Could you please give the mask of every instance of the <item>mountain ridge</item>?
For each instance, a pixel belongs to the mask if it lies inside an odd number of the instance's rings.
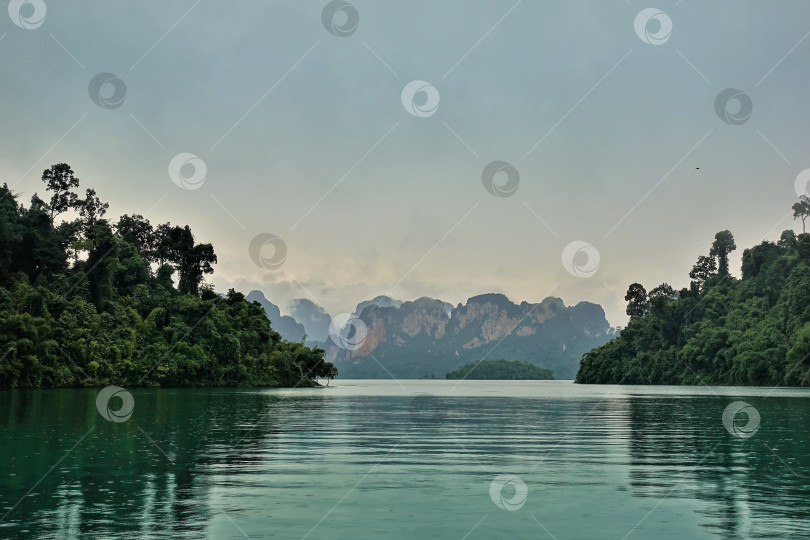
[[[264,309],[271,323],[271,326],[285,339],[289,341],[301,341],[306,335],[306,328],[293,317],[281,315],[280,308],[266,298],[263,292],[258,290],[251,290],[246,297],[246,300],[250,302],[258,302]]]
[[[425,297],[402,303],[401,307],[369,305],[358,316],[365,331],[351,351],[330,341],[324,344],[327,359],[336,364],[345,378],[440,377],[466,363],[483,359],[498,347],[498,357],[529,362],[554,371],[556,379],[573,378],[577,372],[580,356],[589,350],[608,341],[613,332],[600,305],[589,302],[580,302],[573,306],[566,306],[560,298],[549,297],[538,303],[523,302],[516,304],[500,293],[487,293],[469,298],[466,303],[457,306],[447,315],[443,301]]]
[[[561,298],[550,296],[537,303],[511,301],[505,294],[496,292],[475,295],[454,307],[447,302],[425,296],[405,302],[382,294],[359,303],[350,319],[360,326],[357,336],[348,348],[328,335],[331,318],[324,308],[308,300],[296,300],[290,303],[308,316],[303,322],[291,315],[281,316],[280,310],[259,291],[252,291],[247,297],[263,305],[273,325],[287,340],[307,334],[307,344],[321,346],[326,352],[326,359],[336,364],[343,378],[406,378],[441,377],[465,364],[487,358],[491,349],[500,358],[527,362],[553,371],[556,379],[574,378],[583,353],[608,341],[613,332],[600,305],[585,300],[568,307]]]

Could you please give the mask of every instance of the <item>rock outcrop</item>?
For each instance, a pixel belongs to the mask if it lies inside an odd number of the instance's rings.
[[[448,312],[447,303],[425,297],[399,305],[370,302],[357,314],[365,325],[367,334],[355,350],[344,350],[330,341],[325,344],[327,359],[338,366],[342,378],[380,378],[393,376],[400,378],[444,377],[446,373],[466,363],[483,359],[523,360],[553,370],[556,379],[573,378],[578,368],[580,357],[587,351],[608,341],[613,334],[601,306],[585,301],[569,308],[558,298],[550,297],[537,304],[524,302],[515,304],[502,294],[491,293],[474,297]]]

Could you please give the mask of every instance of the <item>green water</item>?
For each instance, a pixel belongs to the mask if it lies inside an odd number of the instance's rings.
[[[133,389],[134,414],[121,424],[103,419],[96,407],[97,390],[0,391],[0,538],[74,538],[485,539],[672,538],[810,538],[810,390],[581,386],[562,381],[501,382],[467,381],[334,381],[331,388],[291,390]],[[748,439],[731,434],[722,423],[723,410],[734,401],[746,401],[760,413],[759,429]],[[492,480],[505,473],[518,477],[513,480],[490,496]]]

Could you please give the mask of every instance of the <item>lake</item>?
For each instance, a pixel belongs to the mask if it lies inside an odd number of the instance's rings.
[[[97,390],[0,391],[0,479],[0,538],[79,538],[478,539],[590,539],[793,538],[810,537],[810,389],[580,386],[567,381],[335,381],[327,388],[283,390],[229,389],[132,389],[132,416],[109,416],[123,404],[121,395],[110,398],[109,409],[97,408]]]

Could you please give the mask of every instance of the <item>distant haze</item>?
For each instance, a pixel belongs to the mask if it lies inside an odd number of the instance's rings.
[[[643,42],[633,24],[645,4],[636,2],[433,1],[386,2],[351,0],[360,17],[356,31],[343,38],[328,32],[321,19],[326,1],[162,2],[46,2],[48,11],[40,27],[23,29],[0,10],[0,75],[3,85],[0,107],[0,181],[15,187],[25,205],[36,190],[43,196],[40,174],[50,163],[69,162],[82,182],[110,204],[109,218],[125,213],[143,213],[154,223],[189,224],[199,242],[212,242],[220,259],[211,280],[218,289],[260,290],[286,314],[324,318],[300,297],[323,307],[331,314],[354,311],[358,303],[384,294],[405,301],[427,296],[456,304],[483,292],[502,292],[515,302],[561,297],[569,306],[585,299],[602,305],[612,325],[626,323],[624,293],[629,283],[687,285],[689,268],[721,229],[731,229],[737,240],[732,269],[737,274],[742,250],[795,225],[789,213],[797,174],[810,166],[810,41],[807,37],[810,4],[804,0],[658,3],[672,23],[672,33],[658,45]],[[753,103],[752,114],[737,125],[721,120],[714,100],[725,88],[739,88]],[[561,261],[566,247],[579,240],[598,250],[599,266],[585,278],[568,272]],[[208,172],[200,186],[171,181],[168,170],[173,157],[185,151],[200,157]],[[286,260],[260,267],[248,253],[251,240],[262,232],[278,236],[286,246]],[[497,159],[512,165],[520,180],[510,188],[510,168],[498,169],[499,189],[483,186],[482,171]],[[402,92],[411,81],[425,81],[436,89],[438,109],[423,92],[404,108]],[[112,73],[126,85],[125,96],[108,80],[93,100],[91,81],[100,73]],[[646,28],[655,35],[659,28],[654,20]]]

